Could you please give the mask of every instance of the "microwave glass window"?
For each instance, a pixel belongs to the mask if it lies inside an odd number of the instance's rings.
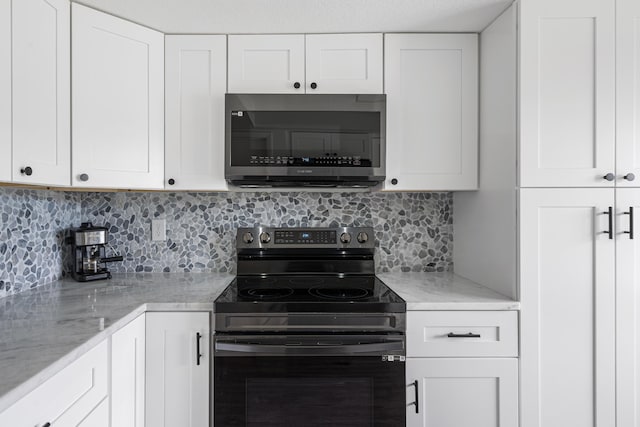
[[[245,111],[231,116],[231,152],[232,166],[287,165],[304,165],[336,167],[340,166],[359,167],[380,167],[380,112],[328,111],[305,112],[295,111]]]

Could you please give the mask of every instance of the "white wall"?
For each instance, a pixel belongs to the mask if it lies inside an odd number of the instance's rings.
[[[517,61],[516,6],[512,6],[480,34],[480,109],[479,192],[454,192],[454,272],[512,298],[517,298],[516,274],[517,270],[516,238],[517,234],[516,213],[516,141]]]

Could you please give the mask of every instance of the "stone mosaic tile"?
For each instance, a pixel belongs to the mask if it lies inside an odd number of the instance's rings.
[[[7,188],[0,188],[0,298],[47,283],[57,280],[64,276],[65,257],[67,253],[64,239],[66,230],[79,220],[80,212],[81,195],[77,193],[61,192],[45,190],[31,190]]]
[[[110,264],[110,270],[117,272],[235,272],[235,235],[237,227],[268,226],[373,226],[377,239],[376,264],[379,272],[408,271],[452,271],[453,232],[452,193],[85,193],[82,198],[82,220],[109,227],[112,251],[125,257],[124,262]],[[151,241],[151,219],[166,219],[168,240],[161,242]]]

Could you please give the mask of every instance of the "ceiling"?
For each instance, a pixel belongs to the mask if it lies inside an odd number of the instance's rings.
[[[357,32],[479,32],[511,4],[513,0],[73,0],[75,1],[170,34],[219,33],[324,33]]]

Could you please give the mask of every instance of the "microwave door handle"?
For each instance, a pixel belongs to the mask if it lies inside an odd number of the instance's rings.
[[[400,351],[404,350],[404,342],[400,341],[394,341],[390,342],[357,344],[347,345],[282,345],[254,344],[215,342],[215,351],[221,351],[239,353],[249,353],[257,355],[266,354],[272,355],[276,354],[285,355],[330,355],[334,354],[345,355],[351,355],[363,353],[376,353],[383,354],[389,351]]]

